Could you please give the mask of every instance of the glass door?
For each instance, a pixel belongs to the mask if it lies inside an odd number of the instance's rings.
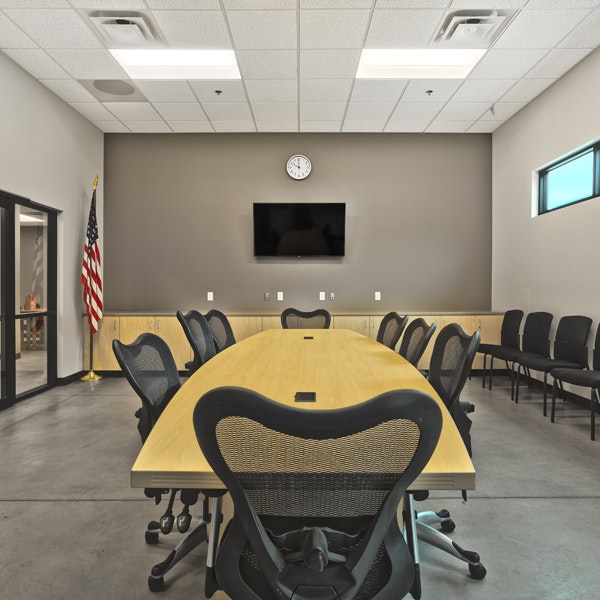
[[[5,408],[20,399],[25,398],[56,384],[56,211],[31,202],[24,198],[0,191],[0,353],[1,384],[0,397],[0,409]]]

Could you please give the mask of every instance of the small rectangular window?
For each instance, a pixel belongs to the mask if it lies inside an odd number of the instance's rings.
[[[539,215],[548,212],[598,196],[600,188],[599,176],[597,164],[600,156],[600,144],[595,144],[539,171]]]

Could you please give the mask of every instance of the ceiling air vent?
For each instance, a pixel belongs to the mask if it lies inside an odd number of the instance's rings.
[[[89,14],[88,18],[93,27],[100,35],[105,45],[109,48],[123,48],[134,47],[138,48],[147,46],[154,47],[163,45],[157,34],[157,29],[151,21],[149,17],[141,12],[110,12],[105,11]]]
[[[490,11],[464,10],[448,14],[444,20],[443,24],[434,41],[434,45],[459,48],[488,48],[504,29],[513,17],[516,11],[498,10]]]

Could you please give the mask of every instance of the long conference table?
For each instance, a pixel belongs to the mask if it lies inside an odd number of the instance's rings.
[[[254,390],[278,402],[308,409],[334,409],[360,403],[387,391],[398,389],[416,389],[431,395],[442,407],[443,427],[436,449],[424,470],[410,488],[417,490],[475,490],[475,470],[454,422],[442,402],[422,374],[396,352],[369,338],[349,330],[272,329],[240,341],[215,356],[188,379],[167,406],[142,448],[131,470],[131,487],[165,488],[223,489],[223,485],[209,466],[198,445],[193,428],[192,413],[198,400],[206,391],[223,386],[239,386]],[[296,392],[315,392],[315,402],[295,402]]]

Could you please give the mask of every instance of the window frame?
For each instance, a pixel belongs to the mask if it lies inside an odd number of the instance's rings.
[[[600,140],[575,151],[561,158],[538,170],[538,216],[559,210],[600,196]],[[564,166],[590,152],[591,149],[593,155],[592,164],[592,194],[583,198],[575,199],[552,208],[547,208],[548,200],[548,175],[559,167]]]

